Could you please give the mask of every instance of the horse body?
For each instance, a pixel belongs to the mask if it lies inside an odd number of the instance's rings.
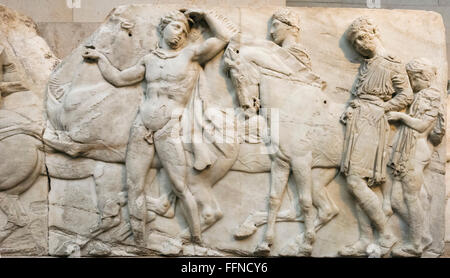
[[[344,104],[335,103],[318,87],[300,80],[292,73],[285,69],[286,65],[279,56],[289,59],[289,55],[277,55],[281,48],[268,41],[246,40],[240,37],[235,37],[228,46],[225,52],[225,64],[229,67],[230,75],[239,95],[245,94],[258,97],[262,108],[261,112],[269,113],[266,118],[270,124],[270,137],[272,153],[271,174],[271,186],[267,219],[267,228],[263,240],[256,249],[257,253],[267,254],[270,250],[275,234],[275,226],[283,195],[287,185],[288,177],[292,173],[298,188],[299,198],[305,224],[305,232],[294,240],[297,243],[281,252],[287,255],[310,255],[317,230],[337,214],[337,207],[327,194],[325,187],[334,178],[340,163],[344,139],[344,128],[339,122],[340,116],[344,110]],[[238,236],[248,236],[254,232],[255,223],[244,223],[244,231]],[[313,205],[319,209],[318,218],[314,220]]]
[[[29,224],[29,218],[18,197],[30,188],[41,174],[45,173],[44,157],[43,153],[40,149],[42,145],[41,141],[35,137],[25,134],[18,133],[0,140],[0,156],[4,158],[0,162],[0,209],[5,215],[7,219],[6,225],[0,228],[0,243],[10,236],[16,230]]]

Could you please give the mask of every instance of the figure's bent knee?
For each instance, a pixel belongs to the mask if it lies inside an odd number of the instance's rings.
[[[361,186],[365,184],[361,183],[363,182],[363,179],[359,177],[354,175],[351,175],[347,177],[347,184],[349,189],[354,193],[361,189]]]
[[[312,202],[312,198],[309,196],[300,196],[299,199],[301,208],[304,210],[308,210],[312,209],[313,205]]]
[[[414,192],[415,193],[409,193],[405,192],[404,197],[405,197],[405,201],[410,204],[414,203],[419,201],[419,194]]]
[[[281,198],[277,196],[271,195],[270,194],[269,201],[270,205],[273,206],[277,206],[281,204]]]

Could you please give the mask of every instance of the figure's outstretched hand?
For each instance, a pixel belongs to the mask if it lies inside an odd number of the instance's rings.
[[[185,9],[187,10],[182,10],[186,17],[191,19],[195,22],[199,22],[204,17],[205,13],[205,11],[200,9]]]
[[[91,61],[97,61],[100,57],[101,53],[94,49],[89,47],[85,47],[82,54],[83,58],[84,58]]]

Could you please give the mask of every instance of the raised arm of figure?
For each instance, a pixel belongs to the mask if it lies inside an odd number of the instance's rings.
[[[195,21],[199,21],[202,17],[208,25],[210,29],[214,35],[214,37],[208,39],[200,45],[194,50],[193,60],[197,61],[202,64],[207,62],[215,56],[222,50],[226,47],[231,38],[236,32],[230,22],[225,18],[215,13],[215,12],[199,10],[187,10],[185,13],[186,15]]]
[[[139,82],[143,80],[145,75],[145,67],[144,58],[141,59],[136,65],[129,68],[121,71],[114,67],[107,58],[106,56],[94,49],[86,48],[83,54],[84,58],[93,62],[97,62],[100,70],[103,76],[106,80],[112,84],[117,87],[121,87],[131,85]]]

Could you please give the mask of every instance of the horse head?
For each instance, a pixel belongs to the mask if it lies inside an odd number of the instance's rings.
[[[239,100],[240,106],[243,110],[252,109],[255,113],[260,109],[259,93],[260,73],[256,65],[248,61],[240,52],[241,47],[239,44],[238,35],[233,37],[226,49],[224,55],[224,64],[236,91]]]

